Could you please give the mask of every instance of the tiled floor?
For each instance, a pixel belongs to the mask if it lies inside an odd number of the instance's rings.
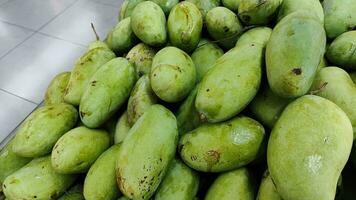
[[[104,39],[108,31],[117,21],[118,10],[123,0],[11,0],[0,0],[0,142],[4,140],[18,125],[18,124],[42,102],[44,92],[48,84],[57,73],[70,70],[74,62],[84,51],[87,44],[95,38],[89,24],[94,23],[102,39]]]

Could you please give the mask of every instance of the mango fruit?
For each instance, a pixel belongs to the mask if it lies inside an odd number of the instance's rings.
[[[144,43],[140,43],[135,46],[130,50],[126,56],[126,59],[128,59],[130,63],[134,66],[138,77],[140,77],[146,74],[150,74],[152,62],[154,55],[156,54],[156,50],[145,44]]]
[[[282,0],[270,0],[266,1],[252,0],[241,0],[239,1],[238,12],[239,16],[241,19],[245,24],[254,25],[265,25],[269,23],[274,17],[276,12],[277,12],[279,7],[282,2]]]
[[[117,144],[122,142],[126,137],[128,133],[131,128],[131,126],[128,121],[128,117],[127,112],[126,110],[120,117],[116,125],[115,133],[114,138],[114,143]]]
[[[85,200],[85,199],[83,195],[83,186],[80,184],[76,184],[67,191],[66,191],[64,195],[63,195],[57,200]]]
[[[50,83],[45,93],[44,102],[45,105],[51,105],[55,104],[64,103],[64,96],[66,88],[68,84],[71,73],[69,72],[64,72],[55,76],[51,82]]]
[[[356,49],[356,30],[352,31],[346,32],[337,37],[330,45],[326,53],[327,58],[331,63],[346,69],[355,70],[356,68],[356,53],[355,55]]]
[[[130,130],[127,136],[123,142],[118,156],[116,172],[118,185],[122,193],[130,199],[141,199],[145,200],[150,198],[155,192],[169,168],[169,164],[174,157],[178,138],[177,123],[173,114],[167,109],[160,105],[153,105],[143,114]]]
[[[352,145],[353,137],[352,125],[346,114],[334,103],[324,98],[312,95],[305,95],[292,102],[287,106],[274,126],[272,130],[268,145],[267,154],[268,167],[271,177],[276,188],[282,199],[314,199],[333,200],[335,196],[337,182],[341,172],[349,157]]]
[[[294,12],[299,11],[305,11],[316,16],[318,20],[321,24],[324,24],[324,13],[323,8],[319,0],[297,0],[299,1],[291,0],[283,0],[279,10],[277,22],[281,20],[288,15]]]
[[[351,72],[353,73],[349,73],[350,78],[353,80],[354,84],[356,84],[356,72]]]
[[[128,17],[130,17],[133,11],[137,4],[138,5],[140,3],[146,1],[144,0],[124,0],[120,8],[119,13],[119,21],[120,21]]]
[[[221,0],[222,3],[224,7],[225,7],[235,12],[238,12],[238,7],[241,0]]]
[[[109,49],[108,45],[103,40],[102,42],[96,32],[94,25],[92,25],[92,28],[97,38],[97,40],[95,40],[89,43],[88,48],[87,46],[87,51],[85,52],[88,52],[93,49],[100,48],[98,49],[102,48]]]
[[[168,15],[173,7],[180,2],[178,1],[180,0],[149,0],[159,5],[162,9],[165,14]]]
[[[256,200],[282,200],[275,187],[272,179],[271,178],[268,170],[266,170],[264,174],[260,185],[259,188]]]
[[[202,15],[203,19],[203,21],[205,21],[205,17],[208,11],[209,11],[214,8],[219,6],[220,4],[220,0],[187,0],[187,1],[195,4],[200,11]]]
[[[256,43],[261,45],[264,47],[266,47],[272,33],[272,29],[268,27],[255,27],[257,28],[253,28],[247,31],[239,37],[239,38],[235,46],[241,46],[247,44]]]

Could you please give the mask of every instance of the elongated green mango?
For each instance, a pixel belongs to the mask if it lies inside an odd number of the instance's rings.
[[[278,10],[279,7],[282,2],[282,0],[269,0],[265,1],[253,0],[240,0],[239,2],[238,13],[241,19],[245,24],[260,25],[265,25],[269,23],[274,18],[275,14]]]
[[[317,69],[318,73],[322,68],[324,68],[328,66],[328,64],[327,60],[323,57],[320,61],[320,62]]]
[[[253,119],[242,116],[241,117],[237,117],[225,122],[213,124],[204,124],[192,131],[182,136],[179,143],[179,148],[180,154],[184,162],[190,167],[199,171],[208,172],[222,172],[238,168],[247,164],[256,159],[261,148],[265,137],[265,132],[263,126]]]
[[[289,98],[293,98],[301,96],[307,93],[310,88],[317,70],[318,65],[324,53],[326,41],[325,31],[322,25],[316,20],[315,16],[306,12],[297,11],[282,19],[274,28],[266,49],[266,67],[269,86],[274,93],[282,97]]]
[[[200,11],[202,15],[203,19],[203,21],[205,21],[205,17],[208,11],[209,11],[214,8],[219,6],[220,4],[220,0],[187,0],[187,1],[195,4]]]
[[[168,169],[169,164],[174,157],[178,138],[177,123],[173,114],[167,109],[160,105],[153,105],[141,117],[130,130],[121,147],[117,162],[117,181],[121,191],[123,194],[131,199],[140,199],[145,200],[150,198],[158,187]]]
[[[75,126],[78,116],[78,112],[73,106],[63,103],[58,104],[47,106],[42,107],[36,110],[23,122],[18,130],[14,139],[12,148],[13,152],[20,156],[25,157],[38,157],[43,156],[51,152],[54,145],[59,138],[68,131]]]
[[[224,6],[225,7],[235,12],[238,12],[238,7],[241,0],[221,0],[221,1]]]
[[[199,42],[198,46],[192,54],[191,57],[194,63],[196,68],[197,78],[197,82],[200,82],[203,77],[209,69],[213,67],[217,59],[221,57],[224,53],[222,49],[217,45],[210,41],[205,39],[203,39]]]
[[[331,44],[328,49],[326,55],[328,59],[331,63],[346,69],[356,70],[356,30],[352,31],[346,32],[337,37]]]
[[[118,200],[131,200],[127,197],[125,196],[121,196],[123,197],[118,198]]]
[[[57,142],[53,149],[51,157],[52,159],[52,165],[55,171],[62,174],[70,174],[81,173],[86,172],[99,156],[109,147],[110,143],[110,139],[108,133],[102,130],[89,129],[83,126],[71,130],[61,137]]]
[[[131,19],[131,26],[133,31],[137,37],[145,43],[152,46],[161,46],[165,44],[167,39],[166,20],[164,13],[160,7],[156,3],[149,1],[145,1],[140,3],[136,6],[132,12]]]
[[[51,160],[50,156],[45,156],[47,157],[36,158],[19,170],[12,174],[6,178],[3,184],[3,188],[5,196],[9,199],[14,200],[47,200],[56,199],[62,195],[71,185],[76,179],[76,175],[65,175],[56,173],[53,169],[51,165]]]
[[[282,200],[276,189],[268,171],[268,169],[264,174],[259,188],[256,200]]]
[[[180,160],[174,159],[171,163],[168,171],[156,193],[154,200],[190,200],[194,199],[194,198],[197,193],[199,185],[199,177],[197,173],[188,167],[183,163]]]
[[[349,73],[351,79],[352,79],[355,84],[356,84],[356,72],[351,72],[353,73]]]
[[[127,111],[125,111],[121,116],[118,121],[116,125],[114,140],[115,144],[121,143],[126,137],[128,133],[131,128],[131,127],[128,121]]]
[[[314,199],[333,200],[335,196],[335,191],[339,176],[349,157],[352,145],[353,137],[352,125],[346,114],[334,103],[324,98],[312,95],[307,95],[297,99],[288,105],[280,117],[272,130],[268,145],[267,153],[268,169],[278,192],[282,199]]]
[[[118,144],[113,146],[104,152],[95,162],[90,168],[86,176],[84,183],[84,196],[86,200],[116,200],[120,194],[119,189],[116,182],[115,170],[117,157],[120,149],[120,144]]]
[[[187,1],[183,1],[173,7],[173,8],[169,15],[167,23],[168,33],[172,45],[177,47],[187,52],[191,52],[195,49],[199,42],[202,30],[203,24],[203,19],[201,14],[199,10],[196,5],[192,3]]]
[[[241,36],[238,40],[236,44],[236,46],[241,46],[246,44],[257,43],[262,45],[265,47],[267,44],[269,40],[272,33],[272,29],[268,27],[255,27],[257,28],[253,28],[247,31],[243,34]]]
[[[64,96],[66,88],[68,84],[71,73],[69,72],[64,72],[55,76],[54,78],[49,85],[45,93],[44,102],[45,105],[51,105],[60,103],[64,103]]]
[[[67,191],[66,191],[64,195],[63,195],[57,200],[85,200],[84,196],[83,195],[83,186],[80,184],[78,184],[72,187]]]
[[[135,83],[136,77],[134,67],[124,58],[119,57],[110,61],[100,68],[92,77],[89,84],[84,93],[79,108],[79,113],[82,121],[87,127],[94,128],[98,127],[102,124],[114,114],[128,98]]]
[[[124,0],[120,8],[119,15],[119,21],[120,21],[128,17],[130,17],[133,11],[136,6],[137,5],[142,2],[146,0]]]
[[[136,70],[138,77],[140,77],[146,74],[150,74],[152,62],[153,58],[156,53],[156,50],[143,43],[140,43],[132,48],[128,53],[126,57],[129,61],[129,62],[133,64]]]
[[[168,15],[173,7],[180,2],[178,1],[180,0],[149,0],[159,5],[162,9],[165,14]]]
[[[246,168],[241,168],[236,170],[224,173],[218,176],[218,177],[213,183],[209,189],[205,197],[205,200],[219,200],[223,199],[244,200],[254,200],[254,188],[252,182],[252,177]]]
[[[165,47],[158,52],[155,56],[153,60],[150,77],[151,82],[151,86],[156,95],[161,99],[167,102],[176,102],[180,101],[186,97],[193,88],[196,81],[196,70],[193,62],[191,58],[183,51],[175,47]]]
[[[319,0],[297,0],[299,1],[291,0],[283,0],[279,10],[278,17],[278,21],[282,20],[283,18],[292,13],[298,11],[305,11],[315,15],[319,20],[317,20],[323,24],[324,24],[324,13],[323,8]]]

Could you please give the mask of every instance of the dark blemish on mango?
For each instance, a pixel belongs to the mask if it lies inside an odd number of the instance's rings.
[[[218,162],[219,162],[220,158],[220,153],[217,151],[213,150],[209,150],[207,153],[207,155],[213,159],[214,164]]]
[[[197,158],[194,154],[192,157],[191,155],[191,160],[193,161],[197,160]]]
[[[209,92],[210,90],[211,89],[206,89],[206,92]]]
[[[251,19],[251,17],[247,15],[243,15],[242,18],[244,21],[249,22]]]
[[[296,33],[292,30],[289,30],[287,33],[288,36],[292,36]]]
[[[229,29],[226,25],[225,27],[224,25],[223,30],[225,33],[229,32]]]
[[[96,86],[97,81],[95,80],[91,82],[91,86]]]
[[[293,68],[292,71],[295,75],[301,75],[302,73],[302,69],[300,68]]]

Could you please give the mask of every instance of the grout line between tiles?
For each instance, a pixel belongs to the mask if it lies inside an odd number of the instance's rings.
[[[78,43],[62,39],[62,38],[55,36],[45,33],[41,32],[37,32],[35,33],[39,34],[52,38],[63,41],[71,43],[79,46],[86,47],[85,45]]]
[[[15,94],[4,89],[0,88],[0,90],[6,93],[19,98],[28,102],[32,103],[36,105],[40,105],[39,104],[31,100],[27,99]]]
[[[34,32],[36,32],[36,30],[34,29],[30,29],[32,28],[25,27],[21,25],[16,24],[6,21],[5,21],[1,19],[0,20],[1,22],[11,25],[21,28]]]

